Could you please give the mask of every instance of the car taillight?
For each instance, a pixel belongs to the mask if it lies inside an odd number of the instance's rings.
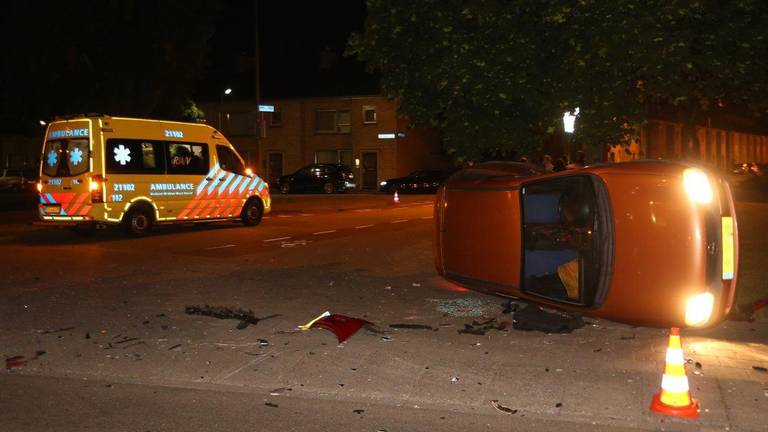
[[[103,186],[104,180],[101,175],[95,175],[90,178],[89,183],[89,190],[91,193],[91,203],[103,203]]]

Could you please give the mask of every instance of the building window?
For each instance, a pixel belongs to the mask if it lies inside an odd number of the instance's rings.
[[[275,111],[271,113],[270,114],[270,124],[268,124],[272,127],[275,127],[282,126],[282,112],[280,111]]]
[[[315,131],[318,133],[350,133],[351,129],[350,110],[316,110],[316,124]]]
[[[363,124],[377,124],[377,117],[376,110],[374,106],[363,106],[362,110],[363,118]]]
[[[320,150],[315,152],[315,157],[314,159],[315,163],[337,164],[341,164],[351,168],[352,164],[352,150]]]

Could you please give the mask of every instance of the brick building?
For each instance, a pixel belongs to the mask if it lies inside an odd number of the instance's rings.
[[[221,129],[253,167],[271,182],[281,175],[292,173],[303,166],[313,163],[342,163],[352,168],[360,189],[375,189],[381,180],[405,175],[417,169],[446,169],[450,167],[450,160],[442,155],[440,133],[433,129],[408,129],[406,119],[397,115],[396,102],[381,96],[353,96],[320,98],[262,100],[260,105],[273,107],[274,112],[259,112],[257,103],[251,101],[227,102],[220,106],[204,106],[209,125],[217,127],[221,117]]]
[[[699,143],[698,148],[692,147],[691,143],[684,139],[682,123],[668,120],[650,120],[639,132],[639,139],[631,144],[626,150],[620,146],[612,147],[608,154],[608,160],[621,161],[647,158],[677,160],[693,160],[721,169],[727,169],[736,163],[768,163],[768,136],[745,128],[734,127],[730,128],[706,126],[697,126],[695,132]]]

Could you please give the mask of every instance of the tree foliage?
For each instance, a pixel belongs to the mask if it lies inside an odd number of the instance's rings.
[[[194,91],[206,57],[206,45],[214,30],[217,6],[201,0],[183,1],[108,0],[96,3],[81,1],[56,2],[12,0],[1,5],[0,34],[4,42],[0,48],[0,80],[1,112],[6,125],[26,121],[50,118],[55,115],[83,112],[102,112],[107,114],[169,118],[182,118],[186,101]]]
[[[768,50],[763,23],[768,22],[768,3],[761,0],[745,0],[728,2],[664,0],[581,0],[577,1],[427,0],[415,2],[403,0],[368,0],[368,17],[363,33],[352,35],[348,49],[381,73],[384,92],[399,101],[401,110],[414,124],[442,126],[448,150],[460,159],[526,152],[536,148],[548,134],[562,128],[562,114],[579,106],[576,141],[596,147],[627,141],[646,120],[649,106],[656,104],[673,104],[694,123],[698,114],[723,106],[745,107],[758,116],[767,114]]]

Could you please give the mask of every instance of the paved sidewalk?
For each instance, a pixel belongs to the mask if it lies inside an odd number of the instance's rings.
[[[417,281],[399,280],[373,288],[375,292],[332,302],[314,295],[297,302],[283,285],[270,287],[275,292],[285,292],[270,300],[269,310],[259,310],[256,315],[281,314],[244,330],[235,330],[236,322],[188,315],[177,305],[139,301],[140,307],[113,308],[109,316],[57,319],[42,330],[20,313],[13,325],[0,331],[0,355],[7,356],[46,350],[46,354],[22,368],[4,373],[96,378],[119,382],[153,384],[204,389],[235,388],[269,398],[271,392],[287,397],[366,402],[491,415],[500,414],[490,404],[491,399],[518,412],[514,415],[605,425],[672,430],[727,430],[762,431],[768,420],[768,374],[752,367],[768,367],[768,321],[749,323],[729,322],[714,330],[682,333],[693,395],[701,401],[702,413],[695,422],[654,415],[647,410],[653,394],[659,390],[667,341],[666,331],[591,320],[591,324],[568,335],[516,331],[490,331],[485,337],[457,333],[472,317],[455,317],[439,312],[437,300],[461,299],[475,301],[485,316],[509,321],[512,317],[502,314],[499,299],[474,293],[447,293],[436,289],[432,301],[416,294],[442,282],[433,277]],[[388,331],[387,337],[362,330],[340,347],[332,333],[321,329],[294,333],[295,327],[326,307],[335,312],[368,319]],[[412,309],[395,313],[389,305],[394,297],[413,299]],[[397,330],[387,327],[394,323],[430,324],[435,330]],[[425,284],[417,289],[409,284]]]

